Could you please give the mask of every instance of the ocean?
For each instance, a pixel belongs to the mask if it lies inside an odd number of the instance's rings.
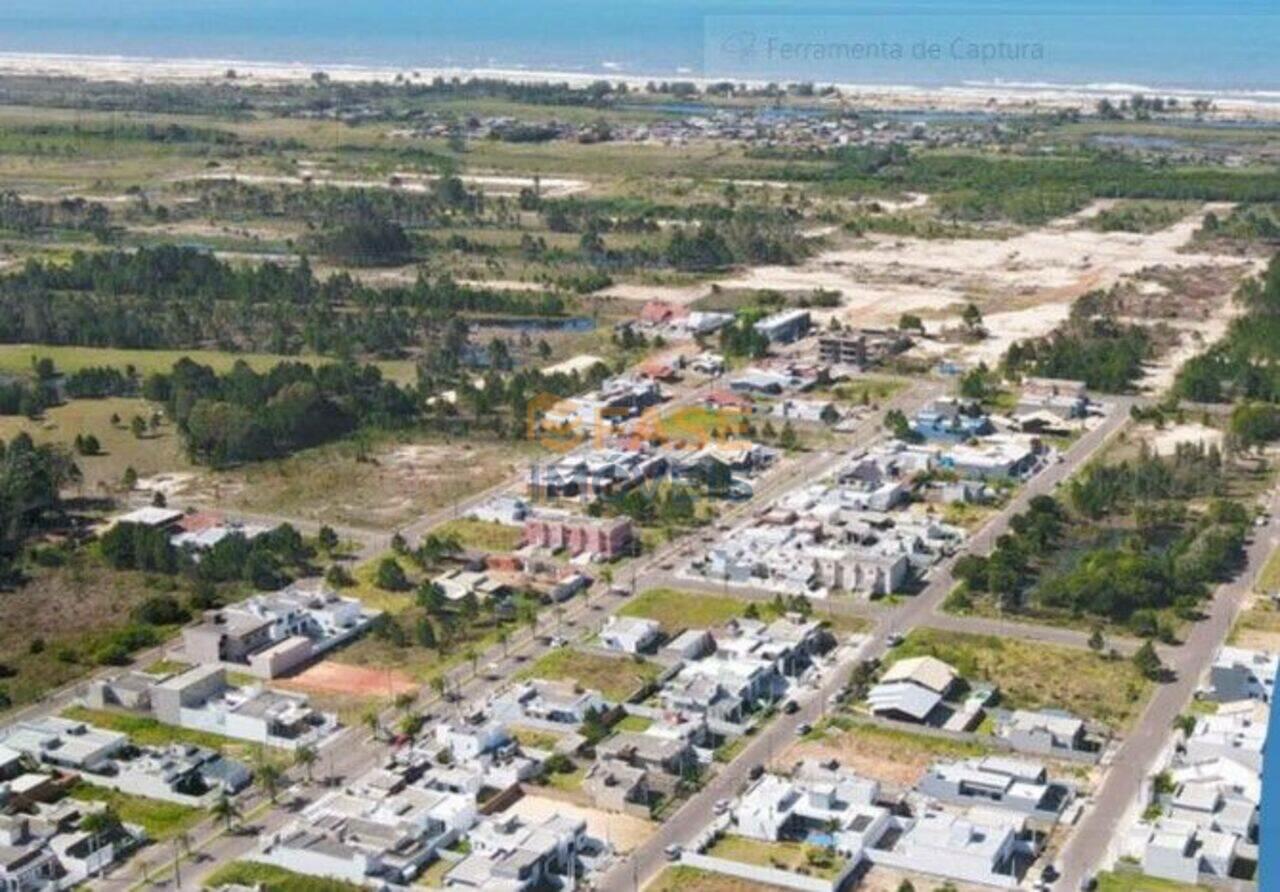
[[[754,0],[336,0],[3,0],[0,4],[0,53],[97,55],[157,59],[218,59],[392,68],[484,68],[663,78],[696,77],[915,86],[985,85],[1202,91],[1251,95],[1280,100],[1280,6],[1276,2],[1205,0],[1082,2],[936,0],[896,3]]]

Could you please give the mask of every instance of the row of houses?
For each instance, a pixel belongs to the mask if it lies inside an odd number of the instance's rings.
[[[825,597],[835,591],[874,597],[901,590],[913,575],[921,575],[963,540],[963,531],[928,517],[897,511],[910,497],[912,473],[928,464],[928,454],[903,444],[880,451],[855,455],[832,479],[802,487],[784,497],[769,511],[723,537],[693,566],[704,577],[731,584],[762,587],[794,594]]]
[[[1263,768],[1278,659],[1275,654],[1224,645],[1211,664],[1201,696],[1216,706],[1195,717],[1190,726],[1179,730],[1162,768],[1147,785],[1148,808],[1124,839],[1121,853],[1138,861],[1147,875],[1189,884],[1216,883],[1249,877],[1256,869],[1259,853],[1258,821],[1263,785]]]
[[[1048,782],[1044,766],[1027,761],[991,758],[961,763],[939,763],[929,770],[911,795],[891,795],[876,781],[858,775],[834,763],[800,762],[789,776],[764,773],[734,802],[728,823],[719,831],[768,842],[797,842],[827,849],[840,857],[843,865],[831,882],[833,890],[866,865],[879,865],[933,875],[950,881],[1016,889],[1039,850],[1041,837],[1033,825],[1037,819],[1057,820],[1071,793],[1067,787]],[[684,859],[698,867],[733,871],[722,859],[694,856]]]
[[[479,713],[465,721],[439,723],[433,735],[397,752],[385,767],[375,769],[338,790],[326,793],[281,830],[261,840],[251,859],[307,875],[340,879],[360,885],[402,886],[416,881],[431,864],[444,858],[447,866],[440,884],[449,889],[516,890],[553,887],[580,873],[579,856],[592,844],[584,821],[557,815],[534,821],[509,811],[488,815],[479,802],[493,791],[508,790],[540,773],[545,753],[522,750],[501,722]]]

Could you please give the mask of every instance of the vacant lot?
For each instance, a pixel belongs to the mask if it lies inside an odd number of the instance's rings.
[[[1152,683],[1144,679],[1129,660],[1111,660],[1090,651],[997,637],[956,633],[925,628],[911,631],[903,645],[893,651],[888,664],[911,656],[932,655],[952,665],[969,682],[988,682],[1000,688],[1002,706],[1032,709],[1055,707],[1123,729],[1134,719],[1151,690]]]
[[[272,892],[358,892],[364,887],[332,879],[324,879],[295,873],[275,866],[251,862],[233,862],[219,868],[207,877],[204,884],[206,888],[219,888],[225,886],[237,885],[248,888],[259,888]]]
[[[790,764],[799,759],[814,758],[824,761],[834,758],[858,773],[886,782],[907,786],[914,785],[928,765],[939,759],[960,759],[984,755],[992,751],[981,745],[883,727],[867,722],[841,716],[819,725],[815,730],[778,760],[780,764]]]
[[[149,420],[158,407],[141,399],[111,398],[98,400],[75,400],[48,410],[37,420],[12,416],[0,417],[0,439],[10,439],[19,432],[28,432],[37,443],[50,442],[70,447],[78,434],[92,434],[100,441],[102,455],[75,457],[84,478],[78,489],[86,495],[100,495],[104,489],[118,490],[126,468],[133,467],[139,477],[144,478],[163,473],[186,472],[192,470],[180,438],[172,425],[163,424],[155,431],[136,438],[129,430],[129,422],[136,415]],[[113,415],[119,418],[118,423],[112,424]]]
[[[125,823],[141,826],[152,840],[162,841],[189,830],[201,821],[205,815],[204,811],[198,808],[131,795],[81,782],[69,793],[73,798],[83,801],[103,802],[109,804]]]
[[[749,602],[730,597],[711,595],[665,588],[646,590],[620,610],[619,615],[646,618],[659,622],[665,635],[674,636],[689,628],[709,628],[717,626],[743,614]]]
[[[198,497],[258,514],[289,517],[390,532],[509,478],[524,465],[535,446],[528,444],[431,440],[419,441],[389,439],[372,442],[350,440],[312,449],[278,461],[264,462],[219,474],[213,481],[216,491],[206,486]]]
[[[583,688],[599,690],[606,699],[618,701],[627,700],[642,687],[655,679],[661,669],[653,663],[626,657],[614,658],[565,647],[551,651],[521,673],[521,677],[577,681]]]
[[[457,540],[464,548],[495,552],[509,552],[520,546],[521,528],[492,522],[464,518],[447,522],[432,531],[435,535],[451,537]]]
[[[515,814],[534,821],[539,821],[556,814],[586,820],[588,834],[600,839],[609,841],[620,852],[629,852],[646,839],[653,833],[655,826],[652,822],[636,817],[576,805],[559,800],[527,794],[514,803],[504,814]]]
[[[1241,647],[1273,651],[1280,650],[1280,610],[1271,602],[1259,598],[1246,610],[1241,613],[1230,636],[1231,643]]]
[[[111,636],[128,624],[131,611],[146,599],[167,589],[168,580],[154,581],[140,573],[108,570],[97,558],[82,549],[73,553],[64,566],[52,569],[34,568],[30,579],[12,591],[0,592],[0,662],[15,673],[0,680],[0,689],[6,690],[15,707],[32,701],[47,691],[81,677],[97,666],[98,655],[110,642]],[[174,633],[175,628],[167,627],[155,629],[161,639]]]
[[[756,892],[756,890],[776,888],[757,882],[752,882],[681,865],[667,868],[660,874],[645,888],[646,892]]]
[[[280,686],[309,693],[322,693],[368,697],[382,697],[393,698],[396,694],[416,692],[417,688],[413,681],[402,674],[388,669],[381,670],[355,666],[325,660],[313,665],[284,682]]]

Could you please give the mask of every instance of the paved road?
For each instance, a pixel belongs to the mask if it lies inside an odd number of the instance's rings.
[[[640,847],[602,876],[596,887],[605,892],[623,892],[640,888],[668,864],[664,850],[671,845],[686,846],[706,828],[714,814],[715,801],[734,796],[745,783],[753,766],[767,763],[793,740],[800,723],[811,723],[820,715],[831,695],[842,686],[855,664],[862,659],[882,656],[888,648],[889,635],[904,633],[917,626],[930,625],[940,604],[956,583],[951,570],[959,554],[937,565],[925,589],[879,619],[867,643],[856,652],[848,653],[825,674],[820,691],[809,693],[799,712],[790,716],[782,714],[760,732],[744,750],[659,827]],[[1052,463],[1025,485],[1003,509],[970,537],[965,552],[986,553],[1007,529],[1011,517],[1024,510],[1032,497],[1051,493],[1055,487],[1100,451],[1118,431],[1129,423],[1131,399],[1114,400],[1106,418],[1072,445],[1060,462]]]
[[[1058,890],[1078,890],[1083,879],[1093,876],[1101,864],[1107,862],[1123,817],[1128,813],[1159,753],[1168,743],[1173,722],[1187,706],[1218,648],[1225,640],[1244,601],[1267,558],[1280,544],[1280,494],[1272,493],[1268,504],[1272,518],[1266,527],[1258,528],[1247,551],[1247,571],[1215,592],[1208,618],[1193,625],[1183,646],[1165,653],[1165,663],[1176,675],[1176,681],[1160,686],[1128,737],[1124,740],[1083,818],[1065,844],[1059,859],[1063,874],[1053,887]]]

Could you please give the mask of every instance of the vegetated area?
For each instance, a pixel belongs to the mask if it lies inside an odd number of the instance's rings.
[[[328,552],[286,524],[254,539],[251,545],[242,534],[230,535],[197,561],[171,544],[165,532],[124,522],[100,534],[87,524],[81,511],[93,508],[94,499],[61,496],[79,474],[69,454],[51,444],[36,446],[22,433],[5,443],[0,471],[11,500],[4,501],[5,533],[0,546],[0,709],[24,704],[96,667],[127,665],[135,654],[163,643],[199,611],[241,598],[252,589],[278,589],[296,577],[319,572],[315,562]]]
[[[1194,204],[1183,202],[1122,201],[1100,209],[1082,224],[1088,228],[1103,232],[1124,232],[1147,233],[1167,228],[1184,217],[1194,209]]]
[[[254,748],[242,741],[212,733],[165,724],[150,717],[112,709],[94,709],[82,706],[72,706],[62,712],[64,717],[128,735],[133,745],[164,748],[174,744],[196,746],[214,750],[233,757],[243,757]]]
[[[1012,378],[1028,375],[1083,381],[1091,391],[1109,393],[1127,392],[1142,375],[1144,361],[1154,356],[1153,333],[1148,327],[1122,321],[1106,311],[1104,295],[1094,292],[1074,301],[1068,320],[1046,337],[1017,342],[1010,346],[1003,359],[1003,371]]]
[[[1254,515],[1246,503],[1272,479],[1267,462],[1204,442],[1178,442],[1171,455],[1154,453],[1145,441],[1123,440],[1076,475],[1056,496],[1037,496],[1013,522],[990,555],[966,555],[957,562],[954,575],[961,581],[945,603],[948,610],[1035,620],[1095,629],[1095,645],[1102,646],[1102,634],[1110,628],[1175,642],[1182,624],[1199,619],[1204,601],[1216,585],[1233,577],[1242,567],[1244,541]]]
[[[235,861],[218,868],[206,878],[204,884],[206,888],[218,888],[232,885],[263,889],[267,892],[356,892],[363,887],[334,879],[322,878],[300,874],[275,866],[255,862]]]
[[[1131,869],[1122,864],[1117,870],[1100,872],[1097,876],[1097,892],[1193,892],[1211,887],[1182,883],[1150,876],[1140,873],[1135,864]]]
[[[646,888],[650,892],[755,892],[755,890],[776,888],[756,881],[748,881],[702,870],[684,865],[678,865],[665,868]]]
[[[1237,402],[1232,415],[1231,430],[1244,448],[1260,446],[1280,438],[1280,347],[1280,254],[1273,255],[1262,277],[1246,280],[1237,291],[1236,300],[1243,313],[1232,322],[1224,338],[1205,352],[1189,360],[1179,372],[1175,384],[1175,393],[1184,399],[1207,403]]]
[[[736,598],[675,590],[666,588],[660,588],[643,591],[618,611],[619,615],[652,619],[659,623],[663,633],[670,637],[674,637],[684,630],[690,628],[709,629],[743,615],[750,603]]]
[[[672,638],[687,629],[712,629],[738,617],[769,622],[791,613],[820,620],[836,633],[847,634],[862,631],[870,622],[862,617],[817,613],[811,601],[803,596],[784,597],[780,595],[769,601],[750,601],[726,595],[715,595],[704,592],[689,592],[667,588],[645,590],[618,611],[619,615],[652,619],[659,623],[663,634]]]
[[[534,624],[543,605],[539,595],[520,591],[508,598],[480,600],[473,594],[452,602],[429,580],[444,569],[448,559],[462,551],[459,541],[437,533],[427,535],[419,545],[376,558],[358,567],[348,580],[339,572],[329,577],[345,594],[359,598],[365,605],[385,611],[369,633],[330,657],[337,663],[383,669],[403,674],[419,682],[431,682],[444,692],[444,671],[463,662],[475,662],[486,648],[506,641],[517,628]]]
[[[1126,728],[1141,711],[1153,685],[1132,661],[1071,648],[990,635],[974,635],[920,627],[908,634],[903,644],[892,651],[888,664],[913,656],[933,656],[953,666],[967,683],[990,683],[999,689],[1000,705],[1013,709],[1058,708],[1105,724],[1118,731]]]
[[[705,854],[710,856],[762,867],[768,867],[805,876],[811,876],[821,879],[833,879],[844,868],[845,860],[833,850],[823,846],[797,842],[771,842],[727,834],[718,838]]]
[[[81,782],[69,792],[72,798],[84,801],[106,803],[125,823],[141,826],[151,840],[164,841],[191,830],[205,818],[206,814],[202,809],[170,802],[131,795]]]
[[[520,677],[573,681],[585,689],[599,690],[606,699],[619,702],[629,700],[653,682],[661,672],[661,666],[639,658],[606,656],[566,646],[551,651],[520,673]]]
[[[860,774],[907,787],[914,785],[926,767],[939,760],[971,758],[989,754],[994,750],[980,742],[916,733],[908,730],[886,727],[844,712],[828,717],[815,724],[813,731],[776,760],[780,766],[786,766],[801,758],[834,759]]]

